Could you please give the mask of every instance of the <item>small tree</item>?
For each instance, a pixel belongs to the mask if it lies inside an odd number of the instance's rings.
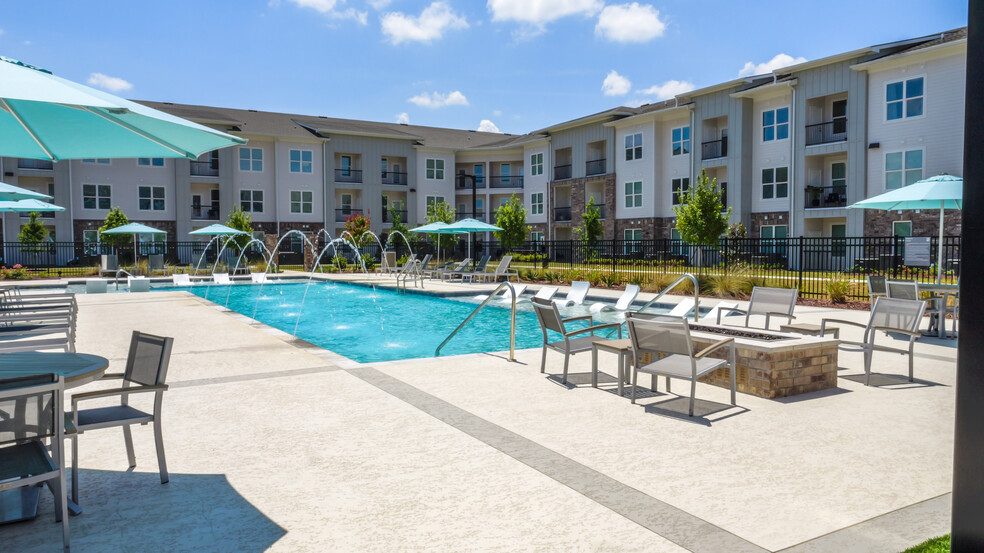
[[[22,244],[30,245],[24,248],[25,251],[36,253],[41,251],[41,247],[40,243],[44,241],[48,238],[48,232],[40,220],[40,213],[36,212],[30,212],[28,223],[21,228],[18,235],[18,239]]]
[[[448,202],[439,202],[427,206],[427,213],[425,221],[427,223],[442,222],[450,224],[454,222],[455,218],[455,211]],[[449,234],[436,234],[435,239],[442,249],[454,248],[457,235]]]
[[[409,226],[402,221],[402,210],[398,209],[397,205],[389,206],[389,213],[391,224],[390,232],[387,240],[387,244],[396,244],[394,243],[396,233],[399,233],[409,239],[408,230],[409,232]]]
[[[739,222],[730,224],[726,233],[727,243],[724,253],[727,266],[729,269],[741,260],[741,245],[737,242],[747,238],[747,230],[742,222]]]
[[[589,246],[593,246],[603,233],[603,229],[601,221],[601,215],[592,195],[589,199],[582,217],[582,225],[574,229],[577,239]]]
[[[99,229],[101,242],[113,246],[124,246],[133,242],[133,235],[116,235],[112,234],[102,235],[104,231],[126,225],[130,222],[127,217],[118,206],[112,208],[108,213],[103,224]]]
[[[513,194],[507,203],[500,206],[496,213],[496,226],[501,227],[503,231],[496,231],[495,235],[504,251],[508,252],[525,242],[529,229],[526,223],[526,211],[522,200]]]
[[[371,237],[364,236],[366,232],[370,230],[370,218],[360,214],[351,214],[346,217],[344,228],[351,236],[354,244],[357,246],[361,246],[372,241]]]
[[[698,267],[702,267],[701,258],[701,251],[703,247],[716,247],[720,240],[721,235],[727,230],[732,208],[725,209],[721,199],[721,192],[715,179],[709,181],[704,169],[694,184],[681,198],[680,205],[674,206],[673,210],[677,217],[676,225],[682,239],[690,244],[698,246]]]
[[[252,238],[253,229],[251,219],[251,214],[243,211],[239,205],[236,205],[230,214],[228,219],[225,223],[228,227],[246,232],[248,234],[238,235],[233,239],[233,243],[238,250],[243,250]]]

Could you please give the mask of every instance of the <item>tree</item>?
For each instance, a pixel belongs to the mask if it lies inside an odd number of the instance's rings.
[[[718,245],[721,235],[727,230],[732,208],[725,209],[721,199],[721,192],[715,179],[709,181],[704,169],[694,184],[680,199],[680,205],[674,206],[673,210],[677,217],[676,226],[683,240],[692,245],[698,246],[698,267],[702,266],[701,259],[701,250],[705,247],[714,247]]]
[[[104,231],[126,225],[130,222],[127,216],[123,213],[119,206],[112,208],[108,213],[103,224],[99,229],[101,242],[113,246],[124,246],[132,243],[133,239],[133,235],[118,235],[110,234],[102,235]]]
[[[508,252],[525,242],[529,229],[526,223],[526,210],[522,200],[513,194],[507,203],[500,206],[496,213],[496,226],[501,227],[503,231],[496,231],[495,235],[504,251]]]
[[[582,217],[582,225],[574,229],[577,239],[592,247],[598,239],[603,233],[600,211],[597,206],[592,195],[589,199]]]
[[[225,224],[229,227],[238,230],[244,231],[249,234],[238,235],[233,239],[233,243],[238,250],[243,250],[252,238],[253,229],[250,214],[243,211],[239,205],[236,205],[230,214],[228,219]]]
[[[369,237],[364,234],[370,230],[370,218],[360,214],[351,214],[346,217],[344,228],[351,236],[353,243],[357,246],[361,246],[373,240]]]
[[[455,211],[448,202],[438,202],[427,206],[427,214],[425,220],[426,223],[442,222],[450,224],[454,222],[455,218]],[[439,244],[441,248],[446,249],[454,247],[457,235],[449,234],[437,234],[435,239]]]
[[[30,247],[25,247],[24,251],[37,252],[41,251],[40,243],[46,240],[48,236],[48,232],[40,220],[40,213],[36,212],[30,212],[28,223],[22,227],[18,235],[18,239],[21,243],[30,245]]]
[[[389,244],[394,244],[396,239],[395,237],[396,233],[399,233],[405,237],[409,238],[408,232],[410,227],[402,221],[402,210],[399,209],[400,205],[393,205],[389,207],[389,214],[391,223],[391,227],[387,242]]]

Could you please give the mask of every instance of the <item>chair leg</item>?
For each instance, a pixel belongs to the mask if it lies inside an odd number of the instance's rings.
[[[545,364],[546,360],[547,350],[546,346],[544,345],[542,349],[541,369],[540,370],[541,374],[545,372]]]
[[[689,411],[689,416],[693,417],[695,400],[696,386],[696,379],[691,379],[691,391]]]
[[[730,362],[731,390],[731,403],[733,406],[736,405],[736,369],[734,361]]]
[[[78,466],[78,450],[77,433],[71,437],[72,447],[72,468],[71,472],[72,480],[72,501],[77,505],[79,504],[78,489],[79,489]]]
[[[567,384],[568,367],[569,365],[570,353],[565,353],[564,361],[563,376],[562,383]]]
[[[910,344],[908,356],[909,374],[909,382],[914,382],[914,357],[913,353],[914,341],[910,339]]]
[[[135,455],[134,450],[130,425],[124,425],[123,429],[126,449],[130,468],[134,468],[136,465]]]
[[[864,358],[865,380],[864,385],[869,387],[870,381],[871,357],[872,356],[871,351],[864,351]]]
[[[155,418],[155,421],[153,422],[156,446],[158,461],[161,483],[165,484],[169,482],[169,476],[166,464],[162,431],[161,423],[159,419]]]
[[[633,372],[632,380],[631,385],[631,403],[635,405],[635,391],[637,382],[638,374],[638,368],[636,367]]]

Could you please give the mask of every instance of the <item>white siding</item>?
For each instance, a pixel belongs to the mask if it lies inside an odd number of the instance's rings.
[[[788,211],[790,207],[790,198],[762,200],[762,169],[785,166],[789,168],[792,155],[792,138],[794,130],[790,122],[790,138],[783,140],[764,142],[762,128],[763,112],[789,106],[792,115],[791,95],[788,91],[780,95],[760,99],[756,98],[753,103],[752,158],[752,212]],[[790,197],[791,193],[793,175],[790,170]]]
[[[548,185],[552,170],[548,144],[539,144],[541,145],[530,146],[524,149],[524,162],[527,166],[523,193],[524,201],[527,211],[527,223],[546,223],[548,219],[548,200],[549,194]],[[543,171],[541,175],[532,176],[530,157],[536,154],[543,154]],[[535,193],[543,193],[543,214],[531,214],[531,196]]]
[[[277,205],[281,221],[292,222],[323,222],[323,208],[324,204],[323,193],[322,147],[320,143],[293,142],[281,141],[276,144],[277,155],[275,168],[278,187],[277,192]],[[290,150],[307,150],[311,152],[312,158],[312,168],[311,173],[290,173]],[[307,191],[312,193],[313,199],[312,213],[290,213],[290,193],[294,190]]]
[[[654,147],[658,150],[655,158],[657,166],[656,173],[660,177],[657,186],[657,201],[654,214],[658,217],[674,217],[672,206],[672,194],[671,181],[675,178],[690,178],[690,172],[691,155],[694,155],[694,145],[692,140],[690,155],[672,156],[672,129],[690,125],[689,115],[671,119],[656,124]],[[691,131],[691,141],[694,135]]]
[[[417,218],[416,224],[424,224],[426,217],[426,196],[443,196],[445,200],[454,206],[455,197],[454,184],[455,155],[451,152],[420,149],[417,152],[416,176],[417,190],[416,196]],[[444,179],[426,179],[426,159],[439,159],[444,160]]]
[[[247,147],[254,149],[258,148],[262,149],[263,168],[262,172],[240,171],[239,155],[240,146],[233,149],[233,192],[232,205],[240,205],[240,191],[245,190],[263,190],[263,213],[251,213],[251,221],[256,222],[275,222],[277,217],[276,208],[275,185],[276,166],[274,141],[262,138],[250,138]]]
[[[639,124],[617,128],[615,140],[615,165],[617,178],[616,185],[616,217],[620,219],[651,217],[655,216],[656,194],[655,176],[656,172],[655,126],[652,120]],[[625,202],[625,182],[641,181],[643,185],[643,203],[641,207],[627,208]],[[626,160],[625,147],[625,137],[636,134],[642,133],[642,159]]]
[[[109,165],[83,163],[79,161],[72,161],[72,177],[74,182],[72,188],[74,210],[76,219],[104,219],[109,210],[101,209],[83,209],[83,184],[103,184],[111,186],[111,207],[120,207],[129,219],[137,221],[171,221],[175,220],[174,159],[164,159],[164,167],[138,166],[135,158],[112,159]],[[144,211],[139,210],[138,193],[139,186],[165,187],[165,211],[148,210]]]

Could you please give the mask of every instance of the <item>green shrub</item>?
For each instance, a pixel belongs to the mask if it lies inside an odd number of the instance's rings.
[[[950,534],[934,538],[908,549],[901,553],[948,553],[951,551]]]
[[[826,290],[828,298],[834,303],[844,303],[847,299],[850,293],[851,286],[851,282],[849,279],[842,277],[832,277],[826,284]]]
[[[602,283],[602,279],[605,274],[600,271],[594,270],[589,272],[584,276],[584,280],[587,280],[591,286],[598,286]],[[575,280],[581,280],[579,279],[573,279],[569,282],[573,282]]]
[[[403,255],[396,260],[396,264],[397,266],[401,266],[405,265],[405,264],[409,258],[409,256],[407,255]]]
[[[627,281],[630,284],[636,285],[641,287],[645,283],[645,279],[643,275],[639,273],[631,273],[628,277]]]
[[[337,255],[332,259],[332,265],[337,267],[339,270],[343,271],[347,268],[348,262],[343,256]]]
[[[725,298],[732,298],[747,297],[751,292],[752,287],[749,279],[743,275],[729,274],[710,276],[705,280],[707,280],[710,293],[718,297]]]
[[[558,280],[558,276],[556,272],[547,270],[549,271],[544,271],[543,276],[543,280],[549,284],[551,284]]]
[[[613,271],[601,275],[601,282],[607,287],[611,288],[620,286],[625,280],[624,275]]]
[[[377,264],[375,259],[370,257],[366,257],[362,260],[365,266],[366,271],[371,272],[375,270]]]

